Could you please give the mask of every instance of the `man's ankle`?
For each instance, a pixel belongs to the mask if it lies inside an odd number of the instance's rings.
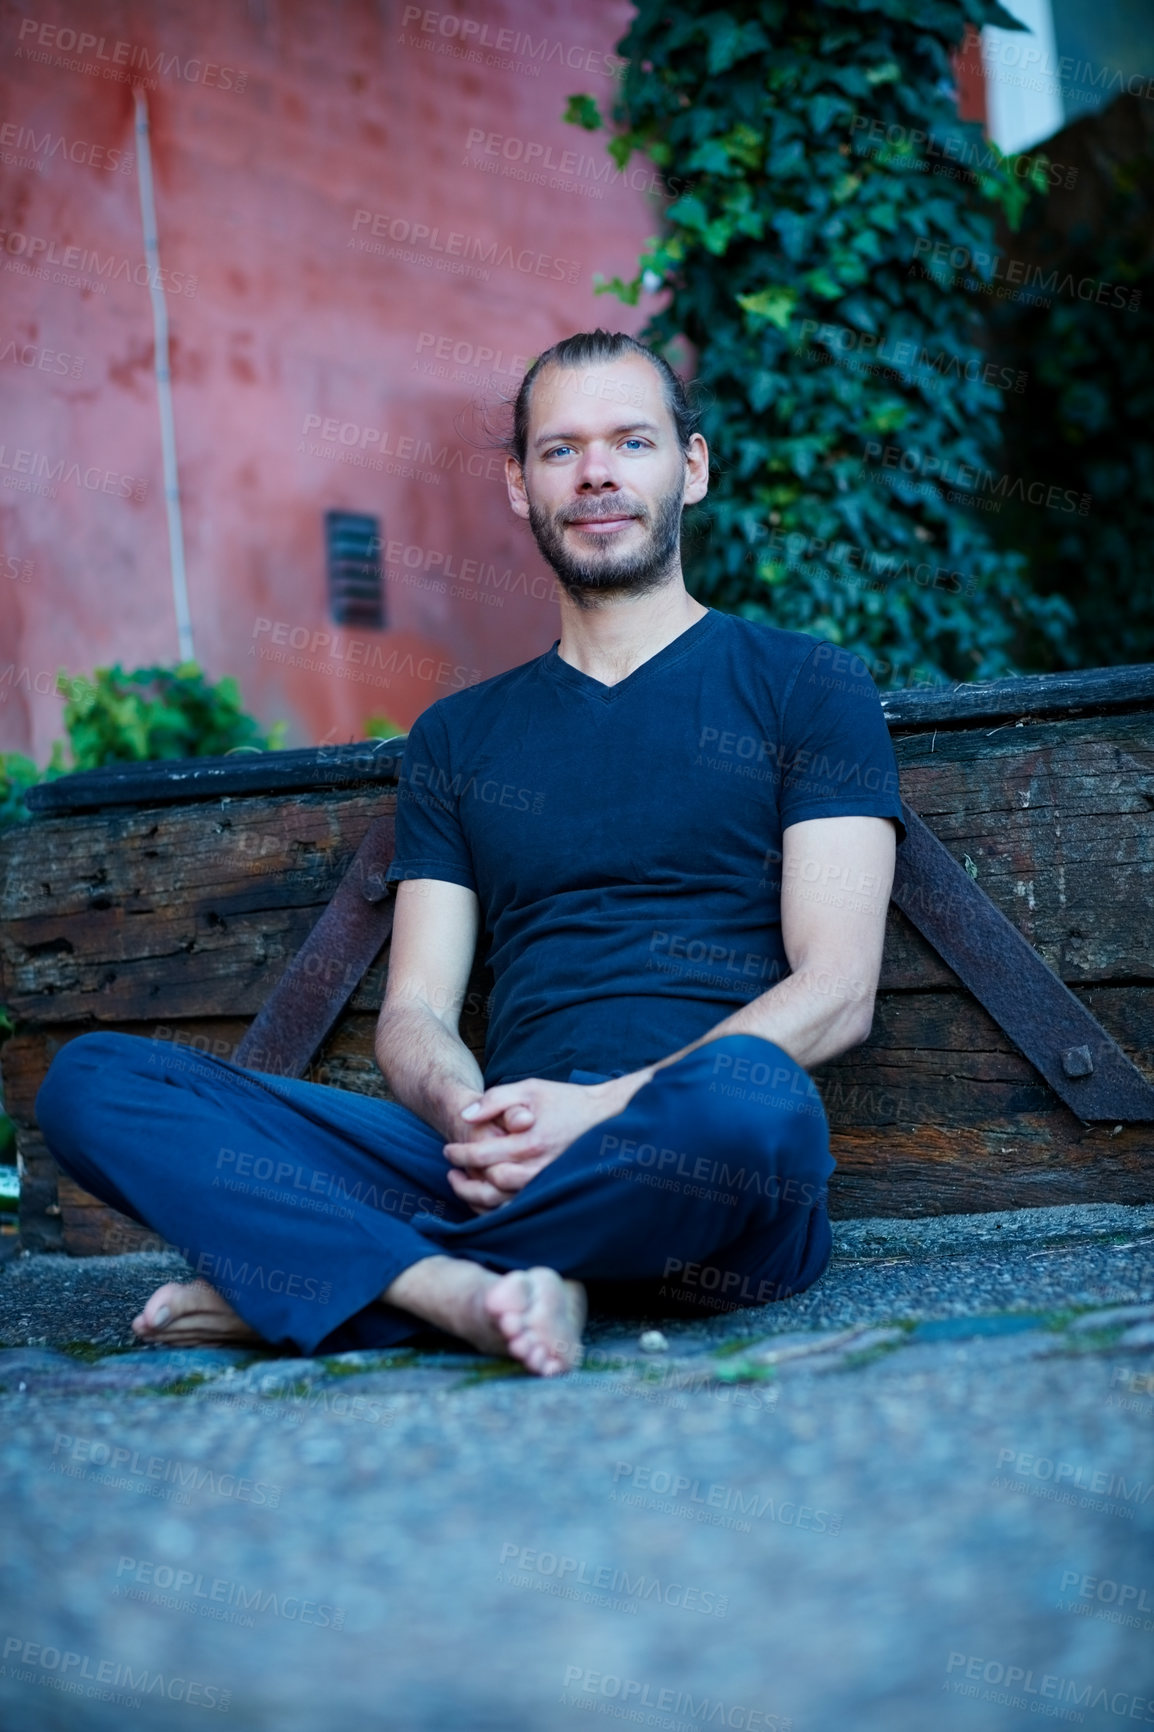
[[[383,1293],[382,1298],[388,1303],[434,1325],[448,1327],[458,1320],[462,1305],[466,1305],[497,1278],[492,1272],[468,1260],[433,1254],[414,1263],[400,1273]]]

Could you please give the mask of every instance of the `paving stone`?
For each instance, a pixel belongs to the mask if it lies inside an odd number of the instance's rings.
[[[0,1349],[0,1388],[12,1391],[27,1387],[34,1382],[39,1386],[50,1383],[52,1379],[70,1375],[76,1363],[63,1354],[51,1350],[31,1347]]]
[[[866,1331],[863,1326],[834,1331],[820,1332],[799,1331],[771,1338],[767,1343],[752,1347],[742,1356],[753,1363],[771,1365],[794,1359],[827,1353],[853,1342]]]
[[[1072,1321],[1068,1326],[1074,1332],[1111,1328],[1119,1324],[1154,1319],[1154,1304],[1137,1304],[1110,1307],[1085,1314]]]

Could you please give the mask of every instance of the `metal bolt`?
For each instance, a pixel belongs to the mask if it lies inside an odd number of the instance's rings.
[[[1092,1056],[1088,1045],[1069,1048],[1062,1057],[1062,1064],[1065,1074],[1072,1079],[1091,1075],[1094,1069]]]

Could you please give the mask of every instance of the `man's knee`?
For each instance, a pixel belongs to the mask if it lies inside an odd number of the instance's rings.
[[[808,1073],[780,1047],[755,1035],[730,1035],[705,1044],[694,1056],[702,1059],[697,1079],[702,1105],[707,1107],[726,1143],[763,1176],[778,1201],[808,1207],[824,1201],[833,1163],[829,1153],[828,1125],[820,1094]]]
[[[63,1046],[53,1058],[35,1099],[36,1120],[51,1146],[55,1136],[61,1138],[78,1115],[90,1113],[95,1097],[107,1087],[122,1092],[122,1079],[127,1069],[138,1065],[137,1049],[141,1038],[108,1031],[94,1031],[76,1037]]]

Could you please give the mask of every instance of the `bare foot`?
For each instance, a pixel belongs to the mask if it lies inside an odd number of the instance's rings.
[[[168,1282],[154,1292],[131,1325],[139,1340],[173,1346],[234,1345],[261,1341],[261,1337],[246,1324],[218,1292],[201,1278],[188,1283]]]
[[[582,1358],[581,1337],[587,1311],[584,1289],[578,1282],[563,1280],[557,1272],[542,1266],[523,1271],[515,1271],[498,1278],[483,1296],[484,1309],[496,1322],[505,1339],[505,1351],[538,1375],[551,1376],[574,1368]]]
[[[572,1369],[581,1359],[581,1336],[586,1314],[585,1291],[578,1282],[564,1280],[556,1271],[543,1267],[499,1275],[467,1260],[435,1255],[406,1268],[382,1295],[385,1300],[463,1339],[481,1351],[515,1358],[537,1375],[550,1376]]]

